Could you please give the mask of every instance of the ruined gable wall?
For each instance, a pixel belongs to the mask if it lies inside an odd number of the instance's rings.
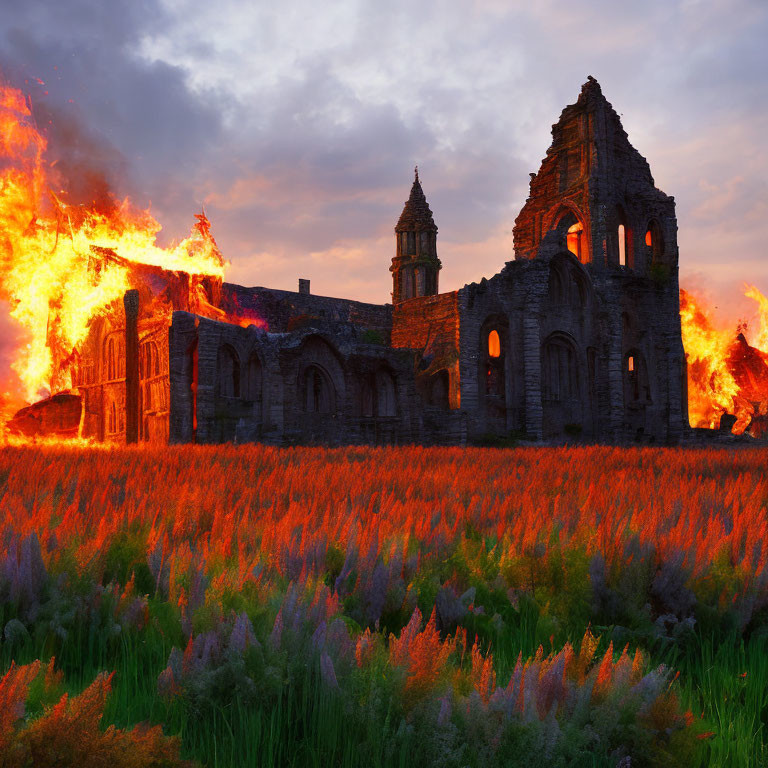
[[[570,209],[584,223],[586,243],[591,242],[589,215],[589,187],[587,181],[595,160],[595,155],[592,140],[594,125],[587,114],[573,105],[564,110],[558,123],[552,127],[553,140],[537,174],[531,174],[529,195],[524,206],[516,219],[513,232],[516,259],[530,259],[535,258],[539,244],[565,208]]]
[[[667,258],[676,263],[676,227],[673,199],[656,188],[647,160],[631,145],[616,112],[603,96],[596,82],[591,79],[584,87],[576,103],[565,108],[552,130],[552,142],[538,172],[531,175],[529,196],[515,223],[514,234],[516,258],[534,258],[547,232],[553,229],[565,211],[571,210],[584,225],[587,252],[581,260],[599,267],[619,265],[617,227],[623,222],[628,230],[627,264],[644,274],[650,269],[651,249],[645,245],[645,233],[650,220],[657,219],[667,246]]]

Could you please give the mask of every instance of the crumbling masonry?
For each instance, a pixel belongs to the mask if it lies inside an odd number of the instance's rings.
[[[152,325],[139,314],[137,335],[134,314],[137,296],[126,297],[127,327],[100,322],[84,346],[78,392],[84,401],[84,433],[104,439],[184,442],[259,441],[274,443],[459,443],[515,434],[537,439],[574,439],[668,443],[681,440],[688,428],[678,289],[678,256],[674,200],[656,188],[647,162],[630,144],[617,115],[591,77],[574,105],[566,106],[552,132],[553,140],[537,174],[531,174],[530,194],[514,226],[515,257],[495,276],[447,293],[438,293],[437,227],[417,175],[395,230],[396,248],[390,269],[393,281],[392,304],[378,305],[312,295],[305,280],[297,293],[204,281],[200,288],[210,306],[259,318],[264,322],[243,327],[196,314],[193,306],[176,301],[170,327]]]

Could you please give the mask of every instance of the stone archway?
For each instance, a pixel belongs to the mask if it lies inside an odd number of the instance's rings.
[[[585,411],[582,395],[583,387],[579,352],[576,344],[572,337],[564,333],[556,332],[549,335],[542,345],[541,358],[542,405],[543,413],[543,437],[558,437],[563,435],[580,433],[584,426]]]
[[[293,415],[300,439],[307,442],[335,442],[341,439],[344,426],[343,411],[346,401],[345,372],[335,349],[320,335],[311,335],[303,342],[299,355],[296,384],[297,408]]]
[[[508,427],[507,418],[509,381],[510,377],[510,353],[509,324],[507,318],[501,314],[487,316],[480,329],[478,355],[478,396],[485,432],[497,434],[506,434]]]

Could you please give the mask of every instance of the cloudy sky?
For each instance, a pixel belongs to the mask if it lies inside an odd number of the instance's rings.
[[[527,193],[528,173],[537,170],[562,107],[575,100],[588,74],[597,77],[635,146],[649,161],[658,186],[677,200],[682,285],[709,292],[724,314],[743,315],[751,303],[739,298],[745,280],[768,292],[768,6],[765,0],[591,0],[362,1],[172,0],[5,0],[0,38],[0,67],[6,79],[30,92],[40,124],[48,127],[51,146],[91,181],[102,173],[115,192],[153,210],[168,239],[186,236],[194,213],[204,204],[219,244],[231,263],[227,278],[245,284],[295,289],[298,277],[311,278],[313,292],[382,302],[389,300],[393,228],[408,194],[416,162],[440,232],[441,290],[450,290],[498,271],[512,256],[512,225]]]

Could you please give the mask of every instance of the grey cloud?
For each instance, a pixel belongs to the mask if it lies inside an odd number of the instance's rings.
[[[176,2],[102,3],[75,0],[71,3],[37,2],[18,4],[9,12],[0,44],[0,61],[17,84],[38,76],[48,80],[49,97],[30,85],[41,115],[89,139],[60,148],[108,169],[111,182],[143,203],[151,197],[154,211],[171,236],[184,234],[198,205],[204,200],[217,237],[239,281],[263,284],[267,277],[290,288],[300,270],[334,273],[328,291],[384,301],[390,291],[386,243],[409,190],[413,165],[417,162],[447,252],[458,262],[445,267],[454,282],[479,278],[474,269],[499,269],[512,253],[488,253],[487,262],[476,262],[484,241],[507,237],[527,192],[528,172],[536,171],[550,141],[549,128],[589,74],[596,75],[663,189],[678,199],[682,269],[717,272],[730,231],[740,230],[732,242],[752,254],[768,235],[752,200],[763,194],[768,161],[758,150],[766,117],[768,11],[760,0],[623,2],[596,0],[587,6],[552,0],[523,5],[489,1],[451,5],[429,0],[414,14],[411,3],[346,2],[320,13],[317,4],[301,0],[285,8],[264,4]],[[722,140],[730,120],[744,126],[738,142]],[[359,261],[349,263],[333,249],[359,249]],[[768,293],[767,267],[755,277]],[[309,257],[311,252],[329,252],[327,264]],[[743,177],[727,198],[729,182]]]
[[[102,171],[119,196],[131,192],[138,201],[164,189],[168,174],[194,172],[196,152],[219,140],[220,120],[216,106],[188,91],[183,70],[163,62],[148,62],[136,56],[136,46],[148,27],[167,22],[159,4],[151,1],[105,3],[85,0],[64,3],[42,2],[15,3],[3,12],[5,33],[0,39],[0,69],[10,82],[31,94],[38,123],[48,134],[52,153],[67,156],[74,165],[88,164]]]

